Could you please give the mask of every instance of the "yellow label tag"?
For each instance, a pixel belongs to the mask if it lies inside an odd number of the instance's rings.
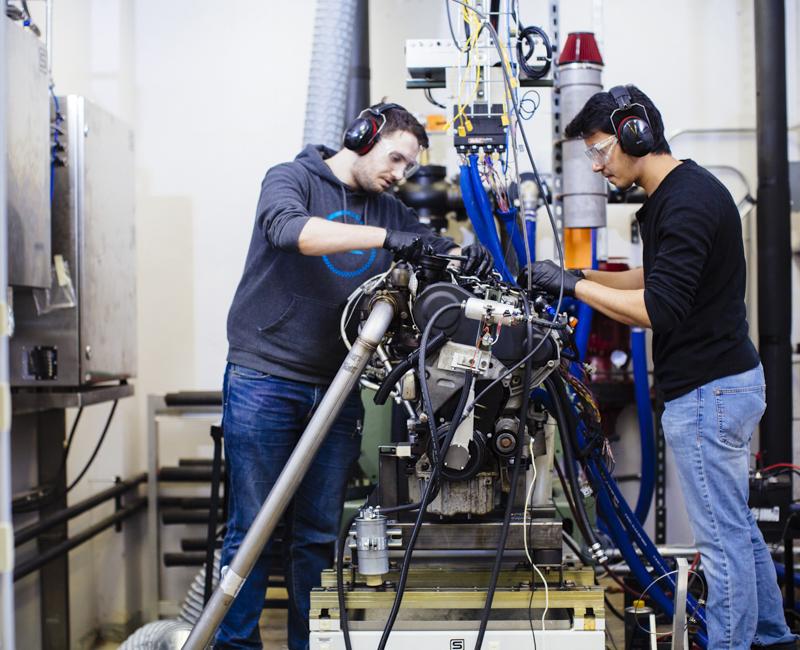
[[[64,261],[63,256],[59,254],[54,256],[54,265],[57,279],[59,286],[65,286],[68,284],[69,280]]]
[[[470,132],[473,130],[473,126],[471,121],[468,118],[465,122],[466,129],[469,133]]]
[[[13,528],[11,523],[0,523],[0,573],[9,573],[13,570],[14,564],[14,541]]]
[[[507,114],[503,114],[501,117],[501,122],[503,126],[508,126],[509,124],[509,119]]]
[[[466,136],[466,130],[464,126],[460,125],[459,125],[457,129],[458,136],[462,138]]]

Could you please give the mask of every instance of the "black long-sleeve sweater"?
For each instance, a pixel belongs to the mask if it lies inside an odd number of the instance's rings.
[[[691,160],[686,160],[669,173],[637,213],[642,237],[645,285],[644,300],[654,333],[653,352],[655,378],[667,401],[674,399],[712,380],[750,370],[759,363],[758,354],[749,338],[745,304],[746,270],[740,217],[731,195],[718,179]]]

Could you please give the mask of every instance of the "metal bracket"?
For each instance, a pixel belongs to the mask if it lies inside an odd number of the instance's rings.
[[[680,556],[677,560],[677,576],[675,594],[673,623],[672,634],[672,650],[689,650],[688,637],[688,628],[686,616],[686,601],[688,589],[688,585],[689,565],[687,559]]]

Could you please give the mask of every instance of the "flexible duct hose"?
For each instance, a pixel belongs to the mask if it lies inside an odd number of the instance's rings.
[[[345,115],[352,51],[356,41],[354,33],[358,0],[318,0],[315,13],[312,52],[310,67],[303,140],[304,144],[323,144],[334,149],[340,149],[343,130],[347,116]]]
[[[188,590],[177,619],[160,620],[145,625],[138,629],[120,646],[120,650],[177,650],[182,647],[193,626],[198,620],[204,606],[205,566],[203,566],[195,576]],[[220,550],[214,552],[213,588],[216,588],[220,571]]]

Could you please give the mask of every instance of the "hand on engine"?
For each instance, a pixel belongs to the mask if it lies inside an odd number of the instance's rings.
[[[544,291],[553,296],[558,296],[562,280],[562,269],[551,260],[535,262],[530,265],[532,285]],[[577,283],[586,278],[581,270],[563,270],[563,295],[574,297]],[[527,267],[520,272],[517,283],[522,287],[527,287]]]
[[[401,231],[391,230],[387,229],[383,248],[393,253],[394,259],[397,261],[401,260],[410,262],[414,262],[418,261],[423,252],[423,242],[420,234]]]
[[[476,242],[467,246],[462,249],[461,254],[467,258],[462,264],[461,269],[465,275],[474,275],[478,277],[483,277],[491,272],[493,265],[493,257],[486,247],[481,244]]]

